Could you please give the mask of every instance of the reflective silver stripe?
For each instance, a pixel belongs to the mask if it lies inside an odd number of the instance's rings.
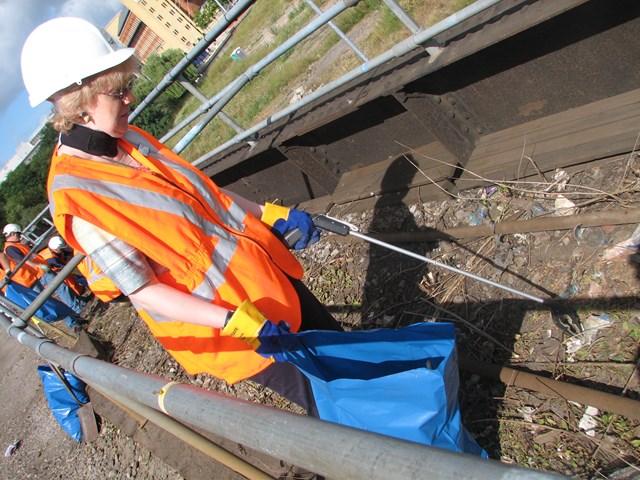
[[[195,186],[198,192],[212,208],[221,221],[236,230],[243,232],[245,227],[242,221],[247,213],[240,206],[233,202],[227,212],[203,183],[197,174],[188,168],[162,155],[141,135],[133,130],[129,130],[125,136],[125,140],[137,147],[141,152],[146,151],[145,156],[151,155],[170,168],[174,169],[189,180],[189,182]]]
[[[205,274],[205,280],[192,291],[193,295],[205,300],[210,301],[214,299],[215,291],[226,281],[224,275],[233,256],[237,247],[237,242],[233,246],[229,246],[225,248],[220,248],[217,246],[212,255],[212,265]],[[220,239],[219,242],[225,241]]]
[[[208,221],[196,213],[192,207],[168,195],[131,186],[123,185],[118,183],[78,177],[68,174],[55,176],[52,186],[52,192],[62,189],[76,189],[100,195],[104,197],[125,202],[133,205],[156,210],[182,217],[198,228],[202,228],[207,235],[212,235],[232,241],[235,237],[219,225]]]
[[[182,217],[209,236],[214,236],[219,239],[212,255],[213,264],[205,274],[206,280],[197,288],[198,295],[204,298],[212,297],[213,291],[207,292],[212,287],[217,290],[224,282],[224,274],[237,247],[237,238],[220,226],[206,220],[195,212],[192,207],[167,195],[117,183],[83,178],[68,174],[55,176],[51,189],[52,194],[56,191],[64,189],[77,189],[146,208],[151,208]]]

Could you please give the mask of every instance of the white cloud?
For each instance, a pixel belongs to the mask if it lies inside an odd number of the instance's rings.
[[[28,35],[36,26],[50,19],[62,16],[75,16],[87,19],[99,27],[104,27],[123,7],[119,0],[0,0],[0,75],[0,148],[0,166],[15,153],[15,149],[20,142],[26,140],[28,136],[40,123],[48,105],[41,106],[38,110],[34,110],[29,106],[23,84],[20,68],[20,56],[23,45]]]
[[[38,25],[50,19],[61,16],[76,16],[84,18],[103,28],[113,16],[123,7],[119,0],[4,0],[0,0],[0,57],[2,61],[0,65],[0,83],[3,87],[0,91],[0,112],[4,112],[15,97],[23,88],[20,70],[20,52],[28,34]]]

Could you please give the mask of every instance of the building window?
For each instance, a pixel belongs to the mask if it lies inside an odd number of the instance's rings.
[[[167,4],[166,2],[162,2],[162,4],[161,4],[163,8],[167,8]]]
[[[191,28],[189,24],[186,24],[185,27],[186,30],[190,30]]]
[[[157,18],[158,20],[162,21],[163,19],[162,15],[158,15]]]
[[[146,6],[147,4],[146,0],[140,0],[141,5]]]
[[[182,17],[178,17],[177,20],[179,23],[182,23],[184,19]]]
[[[150,13],[155,13],[155,9],[152,7],[150,7],[149,10]]]
[[[171,15],[175,15],[175,13],[176,13],[174,9],[170,9],[169,12]]]
[[[188,42],[187,41],[187,40],[184,36],[179,39],[184,43]]]

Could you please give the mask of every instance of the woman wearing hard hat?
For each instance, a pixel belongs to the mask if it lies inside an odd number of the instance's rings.
[[[339,325],[301,282],[302,267],[281,240],[281,234],[297,228],[303,235],[294,248],[300,249],[317,240],[319,235],[307,213],[270,204],[259,205],[218,187],[208,177],[142,130],[129,125],[128,118],[133,97],[131,90],[138,67],[131,48],[114,49],[96,27],[78,18],[56,18],[37,27],[27,39],[22,52],[22,75],[33,107],[48,99],[53,105],[52,124],[62,134],[52,159],[47,189],[56,230],[71,247],[90,256],[92,260],[132,302],[154,335],[190,374],[206,372],[232,383],[249,377],[279,391],[315,414],[315,406],[307,381],[288,363],[275,363],[265,347],[269,335],[279,335],[285,332],[269,320],[285,322],[292,332],[307,329],[340,329]]]

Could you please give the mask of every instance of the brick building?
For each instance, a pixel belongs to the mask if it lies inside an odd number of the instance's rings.
[[[171,49],[179,49],[188,53],[202,38],[203,34],[193,21],[193,16],[207,0],[120,0],[125,7],[107,26],[105,31],[118,40],[125,46],[135,48],[138,59],[143,62],[152,52],[161,52]]]

